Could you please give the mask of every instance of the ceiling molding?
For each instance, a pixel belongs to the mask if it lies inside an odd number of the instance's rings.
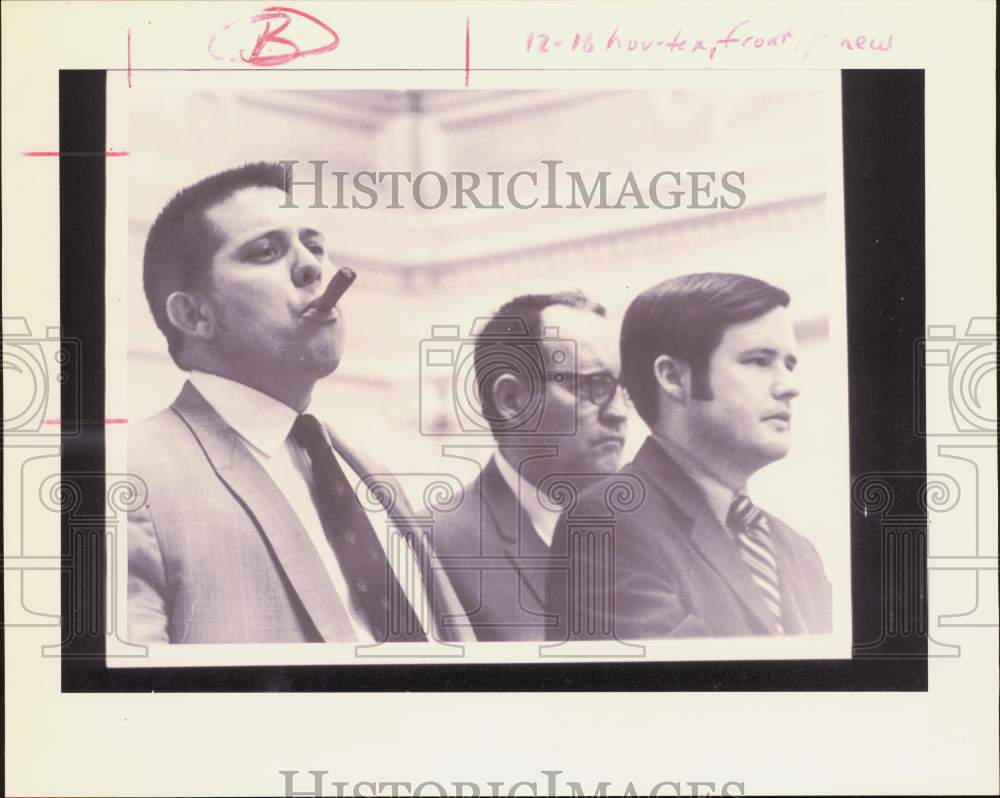
[[[671,220],[659,223],[490,253],[474,257],[414,263],[364,258],[345,253],[331,252],[333,262],[364,272],[366,280],[376,282],[379,288],[407,293],[436,290],[442,283],[471,284],[483,280],[485,275],[512,277],[536,267],[537,262],[545,260],[548,268],[558,268],[562,265],[572,266],[583,258],[600,257],[602,253],[617,254],[631,250],[649,251],[682,236],[717,237],[722,227],[731,232],[735,227],[788,228],[788,217],[811,212],[825,204],[825,194],[814,194],[727,211]]]

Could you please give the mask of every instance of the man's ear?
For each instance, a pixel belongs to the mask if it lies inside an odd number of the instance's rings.
[[[199,295],[183,291],[175,291],[169,295],[166,301],[166,311],[171,324],[186,335],[210,340],[215,334],[215,323],[213,310],[210,304]]]
[[[690,395],[691,383],[691,370],[689,365],[683,361],[679,360],[668,355],[659,355],[653,362],[654,375],[661,390],[674,401],[681,403],[686,403]]]
[[[518,417],[525,409],[528,400],[527,393],[522,381],[512,373],[504,373],[495,380],[492,387],[492,393],[493,403],[501,419],[508,421]]]

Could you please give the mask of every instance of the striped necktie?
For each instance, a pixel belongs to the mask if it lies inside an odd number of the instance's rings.
[[[743,494],[738,494],[731,505],[729,516],[729,524],[736,532],[740,557],[748,567],[753,581],[761,593],[765,605],[773,617],[775,634],[784,634],[778,567],[771,540],[771,535],[766,515]]]

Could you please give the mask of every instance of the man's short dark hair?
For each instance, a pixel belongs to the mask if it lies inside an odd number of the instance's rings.
[[[659,355],[668,355],[688,364],[692,372],[692,398],[712,399],[708,376],[709,362],[727,327],[752,320],[779,306],[786,307],[790,300],[788,293],[761,280],[744,275],[727,273],[696,273],[669,279],[645,290],[632,301],[624,316],[620,341],[623,383],[643,420],[650,425],[657,420],[659,391],[652,365]]]
[[[282,164],[259,162],[242,165],[207,177],[181,190],[164,206],[151,227],[145,245],[143,264],[143,287],[155,322],[166,338],[171,356],[178,365],[182,365],[178,360],[183,335],[171,323],[166,312],[166,299],[175,291],[189,290],[207,271],[215,254],[222,242],[217,231],[206,217],[206,212],[244,188],[258,187],[286,189],[286,170]]]
[[[542,312],[548,307],[561,306],[588,311],[603,318],[607,315],[605,307],[578,291],[521,295],[505,303],[478,332],[475,345],[474,360],[477,388],[482,412],[494,434],[518,432],[505,426],[494,401],[493,390],[497,379],[504,374],[518,373],[532,383],[546,379],[545,364],[539,350],[530,344],[543,338]],[[511,357],[510,342],[523,342],[528,345],[517,349],[518,357]]]

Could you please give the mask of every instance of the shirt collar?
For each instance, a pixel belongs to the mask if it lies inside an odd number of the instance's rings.
[[[746,485],[734,489],[719,479],[700,459],[684,448],[660,435],[654,433],[653,438],[681,468],[702,492],[712,512],[724,527],[728,529],[727,523],[732,504],[737,495],[746,493]]]
[[[544,506],[538,499],[537,488],[526,480],[522,479],[514,468],[498,450],[493,458],[499,472],[527,514],[536,532],[547,546],[551,546],[560,512]]]
[[[249,443],[268,457],[273,456],[284,443],[298,414],[295,410],[276,399],[241,383],[214,374],[193,370],[189,374],[190,381],[223,420]]]

